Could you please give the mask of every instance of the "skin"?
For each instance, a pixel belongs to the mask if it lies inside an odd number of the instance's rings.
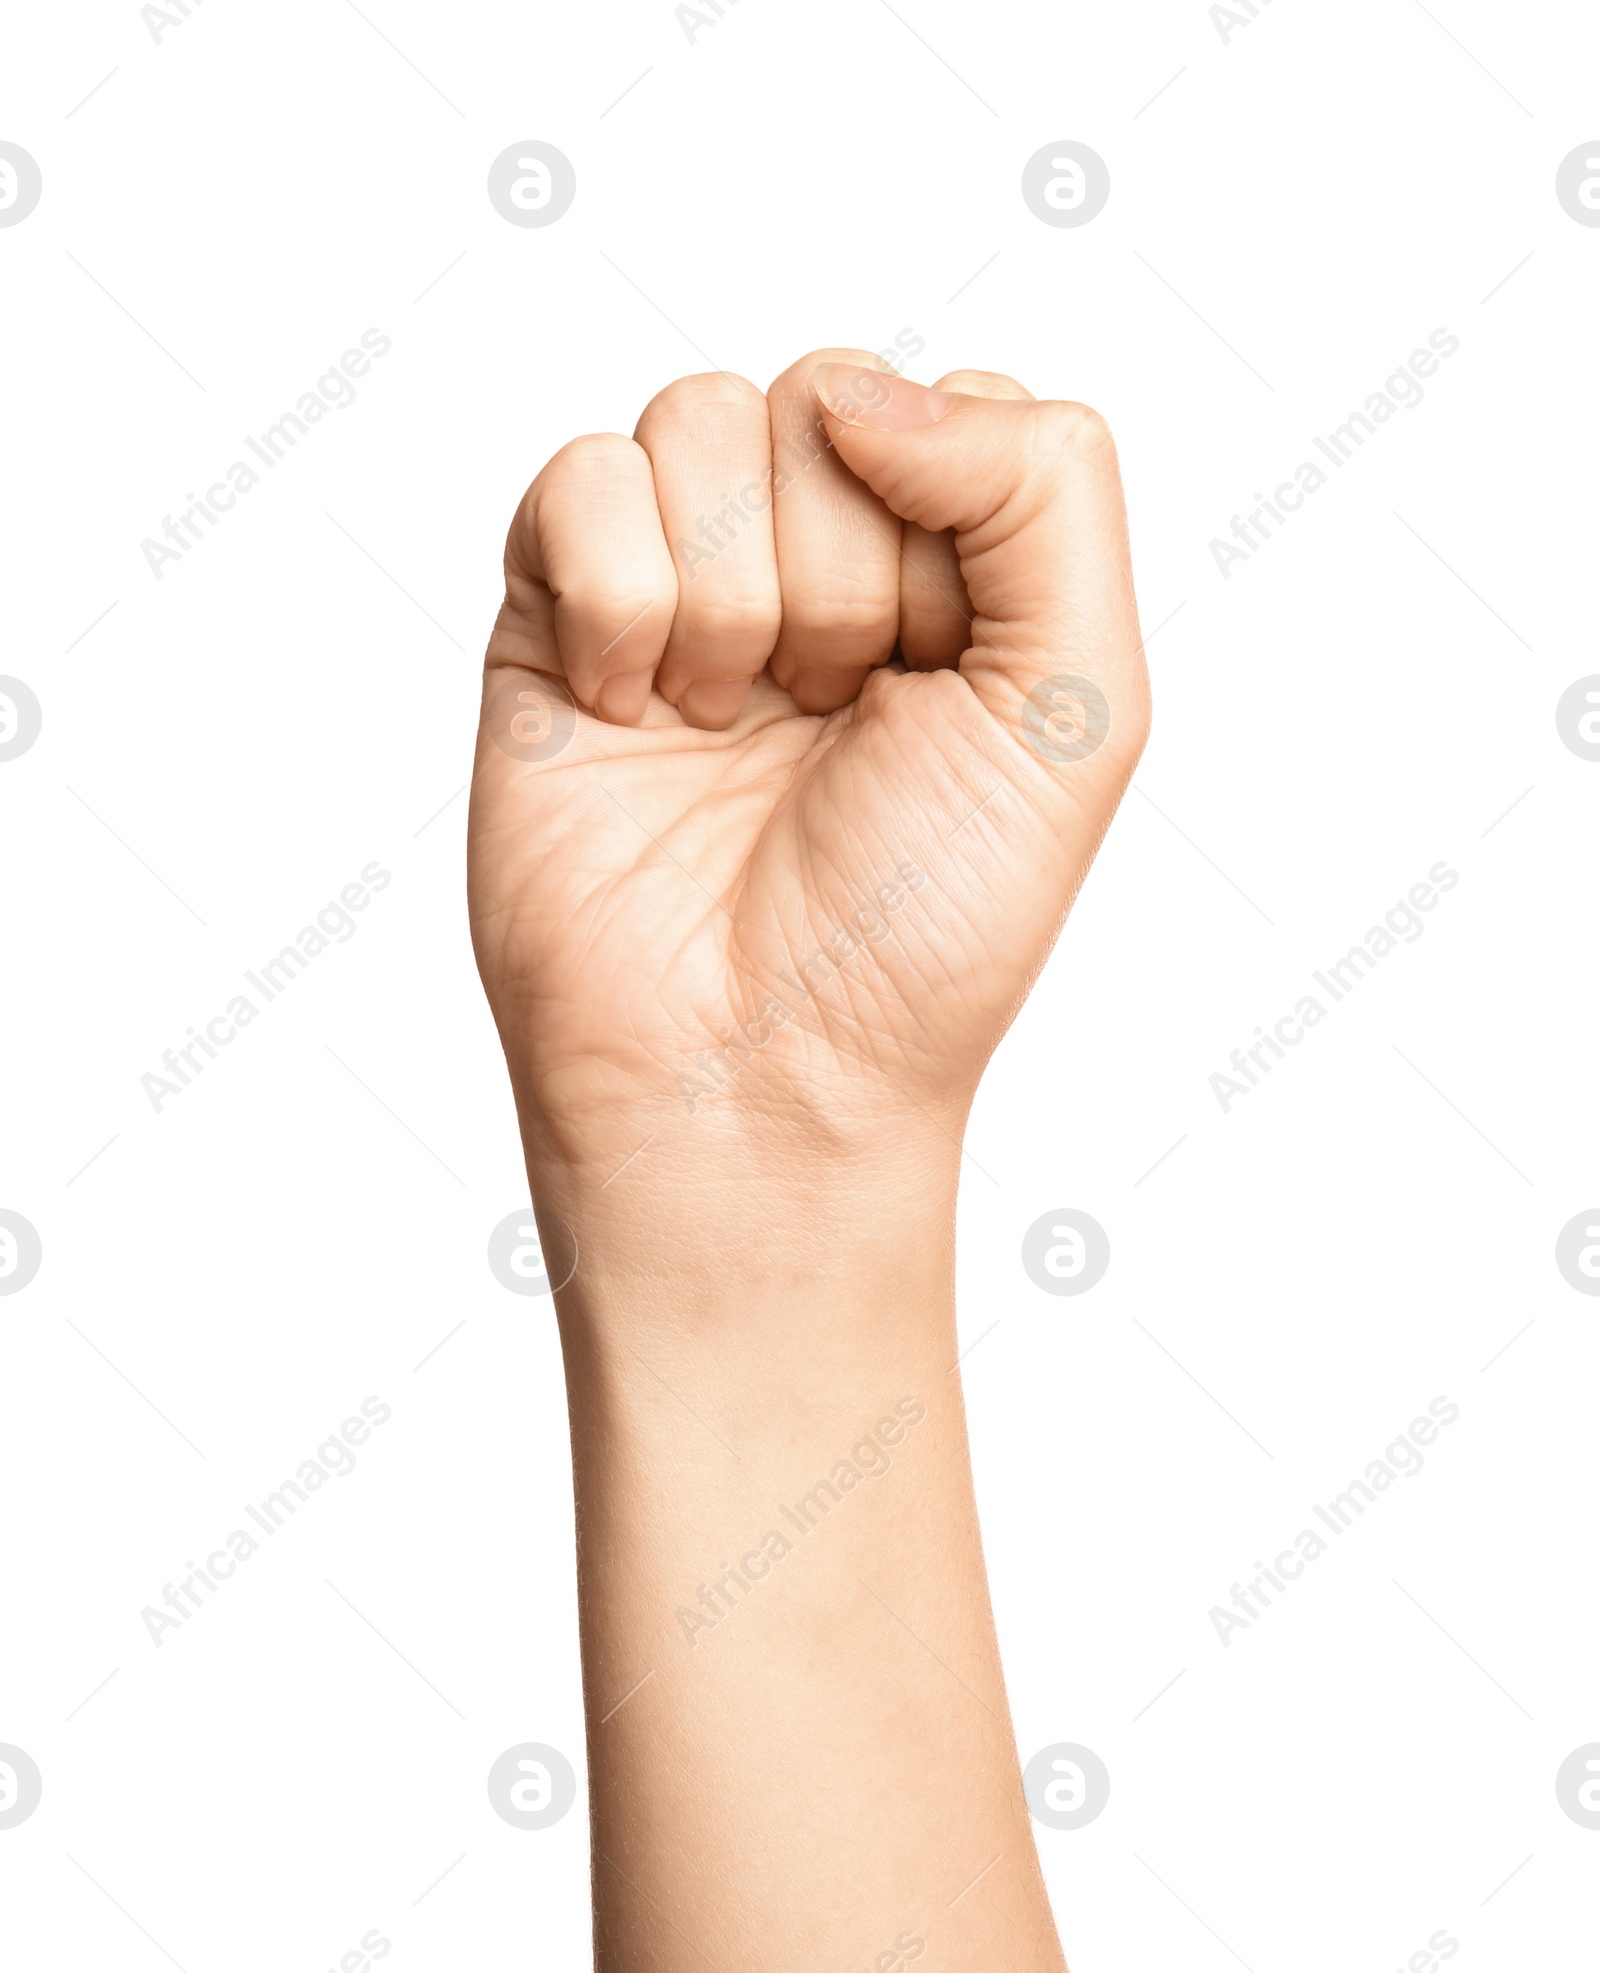
[[[681,379],[647,405],[634,434],[575,439],[548,463],[519,505],[506,545],[506,599],[490,641],[472,802],[469,894],[476,952],[508,1063],[562,1329],[573,1437],[600,1973],[767,1969],[1060,1969],[1064,1963],[1036,1860],[989,1608],[955,1360],[954,1209],[964,1126],[981,1071],[1046,958],[1142,750],[1150,712],[1114,445],[1098,414],[982,372],[957,372],[928,392],[856,350],[804,356],[765,392],[724,373]],[[1089,679],[1109,714],[1098,746],[1061,747],[1084,729],[1082,688],[1047,683]]]

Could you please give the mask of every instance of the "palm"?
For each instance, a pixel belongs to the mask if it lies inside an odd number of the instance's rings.
[[[628,730],[585,718],[562,757],[531,769],[485,746],[474,795],[472,895],[475,937],[498,1017],[536,1082],[540,1106],[590,1116],[608,1101],[752,1101],[774,1109],[809,1108],[816,1087],[869,1106],[880,1089],[947,1094],[989,1053],[1054,927],[1097,839],[955,673],[882,673],[854,706],[825,718],[803,716],[768,678],[733,732],[699,733],[660,707],[659,722]]]

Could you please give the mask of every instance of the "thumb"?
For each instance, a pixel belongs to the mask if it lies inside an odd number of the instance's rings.
[[[1076,403],[977,397],[929,389],[909,380],[841,363],[820,365],[812,383],[838,457],[899,516],[932,531],[952,530],[973,612],[972,646],[960,659],[960,672],[987,710],[1046,760],[1067,765],[1094,756],[1121,781],[1132,771],[1149,727],[1149,696],[1130,563],[1125,510],[1114,443],[1102,417]]]

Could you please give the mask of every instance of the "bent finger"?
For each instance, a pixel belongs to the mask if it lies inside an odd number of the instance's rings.
[[[562,669],[580,703],[613,723],[635,724],[642,715],[671,627],[678,585],[661,526],[649,456],[635,441],[614,433],[576,438],[555,455],[529,489],[508,544],[508,594],[511,572],[550,597],[549,614]]]
[[[900,650],[910,670],[954,668],[972,641],[973,608],[963,580],[953,530],[934,532],[910,520],[904,524],[900,603]],[[1010,376],[974,369],[961,369],[942,376],[932,388],[941,392],[1031,402],[1032,393]]]
[[[834,453],[810,380],[819,363],[837,363],[858,391],[873,396],[879,378],[896,375],[871,353],[831,348],[811,353],[785,371],[768,390],[773,442],[775,539],[782,603],[782,621],[772,661],[773,675],[806,713],[829,712],[852,701],[871,668],[886,661],[894,651],[899,622],[901,523],[878,495]]]
[[[720,729],[730,725],[744,706],[752,680],[763,670],[779,635],[781,602],[773,532],[771,435],[766,397],[755,385],[722,372],[679,379],[656,396],[641,416],[635,436],[651,460],[659,518],[676,568],[676,609],[657,675],[657,690],[691,725]]]

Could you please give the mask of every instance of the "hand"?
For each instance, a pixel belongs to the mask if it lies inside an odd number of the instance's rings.
[[[469,884],[476,951],[513,1075],[536,1202],[577,1240],[557,1296],[572,1425],[599,1967],[610,1973],[756,1963],[798,1970],[931,1956],[941,1967],[1063,1973],[1033,1846],[985,1588],[964,1432],[954,1324],[954,1153],[980,1071],[1035,975],[1098,846],[1146,737],[1147,696],[1114,449],[1096,414],[966,371],[929,392],[848,351],[803,358],[768,393],[723,374],[680,381],[651,402],[635,435],[578,439],[549,462],[520,506],[506,548],[507,599],[490,644],[472,807]]]
[[[1148,731],[1148,698],[1114,446],[1101,418],[1079,404],[1036,401],[1008,378],[959,371],[927,391],[859,352],[828,350],[801,359],[768,392],[721,373],[678,380],[649,403],[631,440],[611,433],[572,440],[540,472],[513,518],[505,554],[506,598],[489,645],[471,816],[470,895],[476,955],[510,1063],[529,1154],[600,1182],[646,1137],[684,1140],[778,1167],[798,1151],[848,1155],[937,1122],[957,1136],[981,1070],[1039,970],[1109,824]],[[519,759],[511,721],[521,733],[554,731],[537,760]]]

